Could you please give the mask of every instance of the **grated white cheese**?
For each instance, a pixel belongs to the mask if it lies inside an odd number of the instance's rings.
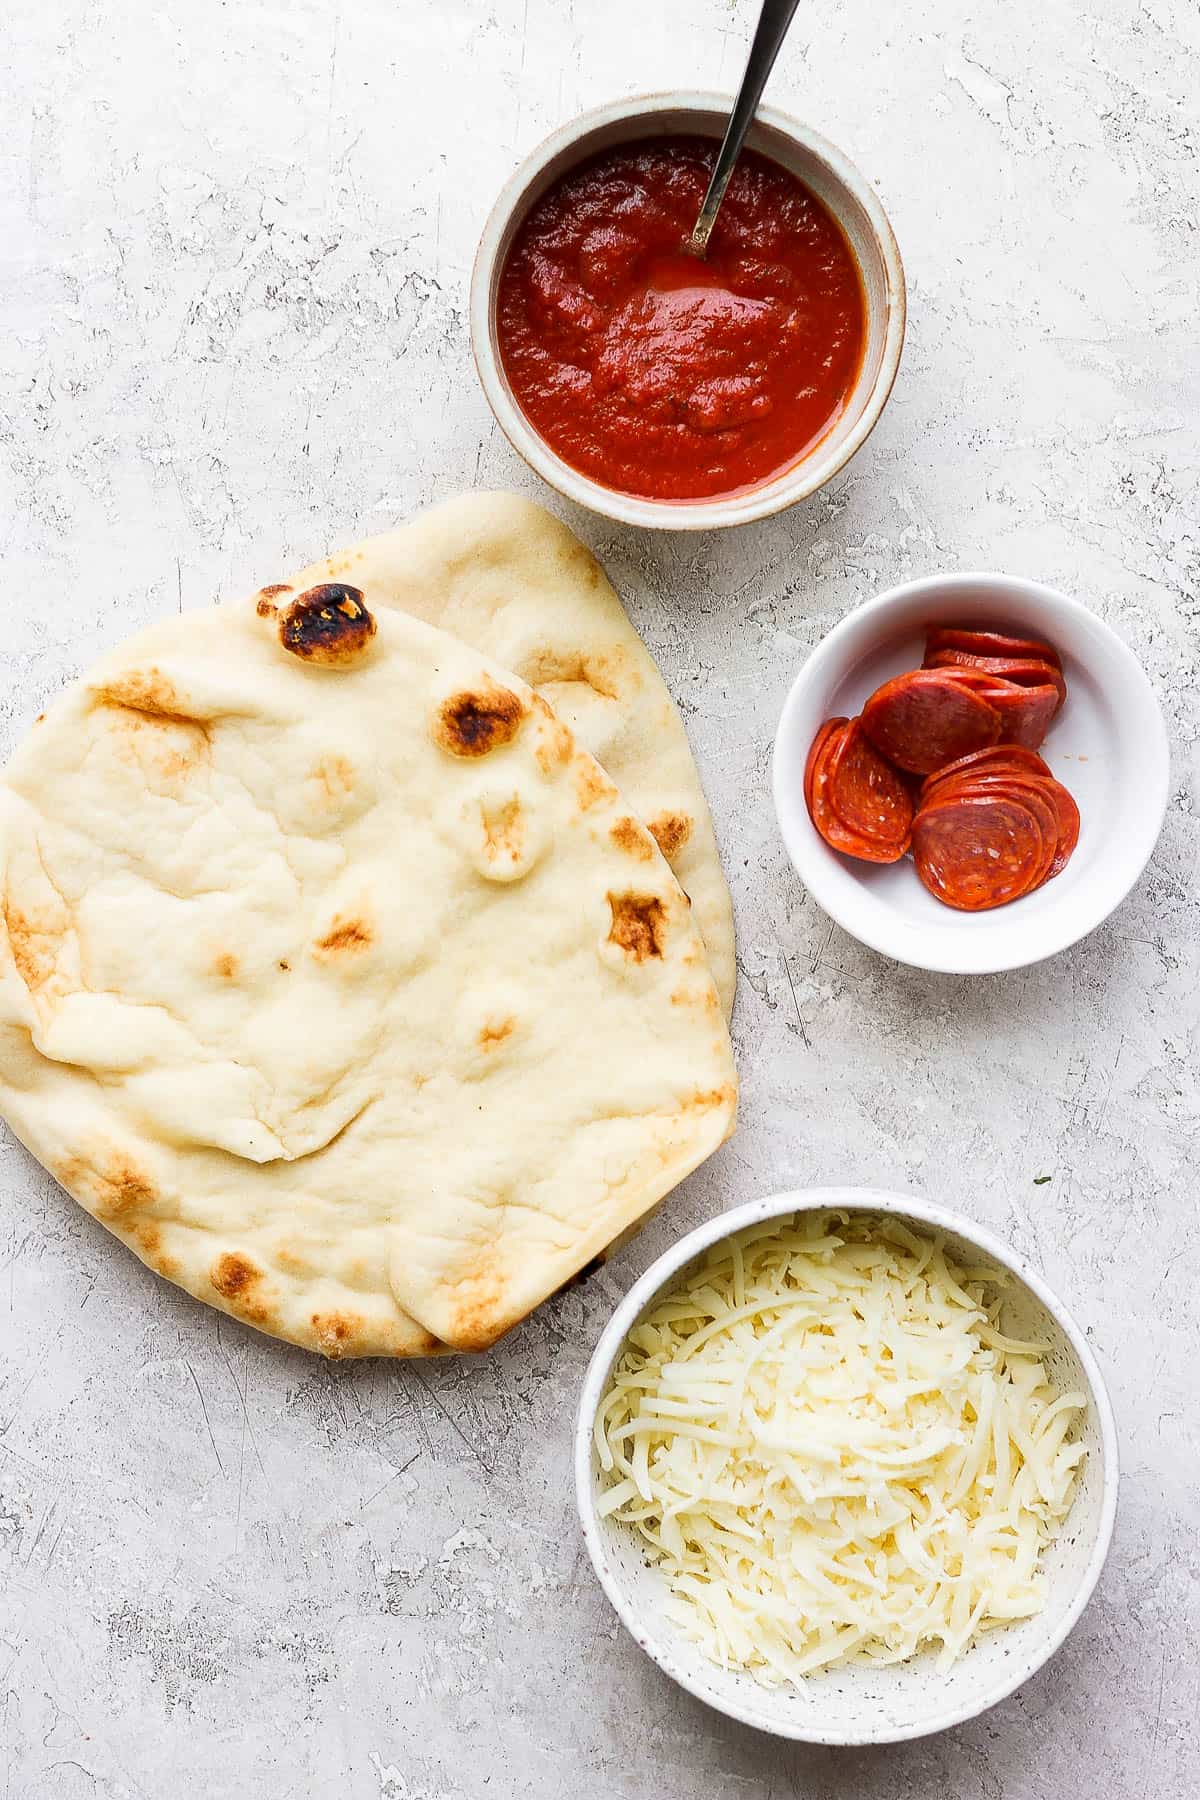
[[[955,1266],[937,1236],[916,1236],[894,1218],[822,1212],[752,1227],[723,1242],[631,1332],[596,1418],[594,1442],[607,1485],[598,1510],[632,1525],[664,1572],[677,1622],[710,1659],[778,1686],[837,1662],[893,1663],[935,1643],[947,1668],[983,1630],[1038,1612],[1044,1596],[1037,1559],[1068,1513],[1083,1447],[1069,1435],[1087,1401],[1081,1392],[1055,1393],[1040,1359],[1046,1346],[1007,1338],[997,1328],[1003,1272]]]

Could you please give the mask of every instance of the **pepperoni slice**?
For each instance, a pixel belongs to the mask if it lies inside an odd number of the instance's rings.
[[[938,670],[913,670],[884,683],[863,706],[861,727],[875,747],[891,762],[912,773],[927,774],[969,752],[996,743],[1001,735],[1001,716],[989,700]]]
[[[1053,646],[1043,641],[1013,636],[988,629],[976,629],[961,627],[932,626],[927,629],[926,640],[927,655],[938,650],[949,648],[963,650],[977,655],[1042,658],[1057,667],[1061,667],[1061,659]]]
[[[940,666],[937,671],[945,678],[980,693],[987,697],[991,690],[998,686],[1015,685],[1004,682],[988,671],[959,665]]]
[[[938,799],[994,796],[1013,799],[1028,807],[1036,819],[1043,838],[1043,856],[1027,891],[1032,892],[1050,877],[1060,841],[1059,816],[1055,802],[1050,798],[1044,779],[1030,774],[1006,776],[1002,774],[980,774],[959,778],[938,794]]]
[[[1001,722],[1001,743],[1012,746],[1019,746],[1035,751],[1040,747],[1061,703],[1058,688],[1049,685],[1026,687],[1004,682],[987,694],[988,703],[998,712]]]
[[[960,758],[927,777],[920,790],[921,803],[925,802],[936,785],[944,779],[963,773],[1002,768],[1010,770],[1027,769],[1034,773],[1051,777],[1051,769],[1035,751],[1018,745],[1002,743],[989,747]]]
[[[982,911],[1004,905],[1028,892],[1046,865],[1046,844],[1035,813],[1025,802],[1002,794],[952,796],[920,809],[913,824],[912,849],[916,872],[927,889],[947,905],[963,911]]]
[[[948,648],[926,654],[925,667],[942,669],[958,667],[975,669],[1021,686],[1040,686],[1051,682],[1059,692],[1059,705],[1066,699],[1065,679],[1060,668],[1043,658],[1017,658],[993,656],[980,656],[957,649]]]
[[[814,827],[830,848],[861,860],[879,863],[890,863],[898,860],[907,846],[907,840],[876,839],[851,829],[833,807],[830,795],[830,781],[834,759],[845,737],[857,721],[842,721],[826,738],[813,765],[809,811]]]
[[[913,800],[899,772],[878,751],[863,732],[859,718],[852,720],[840,734],[837,743],[829,751],[826,766],[826,794],[833,810],[847,830],[877,848],[881,855],[872,860],[898,860],[908,850],[913,812]]]
[[[1049,796],[1057,809],[1059,826],[1058,846],[1047,880],[1059,874],[1068,862],[1078,842],[1081,821],[1078,807],[1073,797],[1063,785],[1052,776],[1047,784]]]
[[[804,796],[811,815],[812,809],[812,795],[813,773],[820,754],[832,733],[849,722],[844,716],[829,719],[822,724],[813,740],[806,762],[804,778]]]

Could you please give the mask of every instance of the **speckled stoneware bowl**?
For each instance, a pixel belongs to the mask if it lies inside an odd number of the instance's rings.
[[[577,1418],[575,1449],[576,1493],[585,1541],[600,1582],[628,1631],[665,1672],[696,1697],[737,1720],[782,1737],[823,1744],[858,1745],[899,1741],[939,1731],[972,1718],[1006,1697],[1054,1654],[1079,1618],[1098,1580],[1112,1535],[1119,1482],[1115,1425],[1100,1369],[1081,1331],[1031,1266],[987,1231],[915,1196],[851,1188],[822,1188],[779,1194],[736,1209],[686,1235],[652,1265],[616,1310],[589,1364]],[[1065,1528],[1041,1559],[1048,1590],[1046,1605],[1038,1616],[991,1632],[945,1673],[938,1673],[933,1653],[881,1670],[851,1666],[810,1675],[800,1688],[768,1689],[744,1673],[726,1672],[705,1659],[676,1629],[664,1611],[665,1583],[628,1527],[596,1515],[602,1484],[592,1439],[595,1415],[628,1332],[685,1268],[728,1234],[769,1218],[829,1207],[897,1215],[916,1230],[933,1228],[944,1234],[951,1252],[970,1264],[985,1262],[1007,1270],[1012,1278],[1001,1321],[1011,1335],[1040,1338],[1051,1346],[1044,1362],[1057,1388],[1080,1388],[1090,1401],[1080,1434],[1088,1450]]]
[[[908,965],[946,974],[990,974],[1027,966],[1063,951],[1101,924],[1124,899],[1144,870],[1160,834],[1169,795],[1169,755],[1165,725],[1155,693],[1132,651],[1105,622],[1080,601],[1037,582],[993,572],[929,576],[891,589],[855,609],[824,638],[798,672],[783,708],[773,755],[772,784],[778,824],[790,859],[808,890],[832,919],[870,948]],[[1068,699],[1052,723],[1040,753],[1075,798],[1081,814],[1080,839],[1064,871],[1031,894],[986,912],[962,912],[943,904],[923,887],[908,857],[892,865],[871,864],[833,851],[819,836],[809,816],[803,790],[804,767],[816,729],[829,716],[854,716],[880,683],[923,662],[925,626],[939,622],[1006,629],[1049,640],[1061,653]]]
[[[892,389],[900,359],[906,320],[905,282],[900,254],[885,211],[870,185],[843,153],[813,130],[773,108],[760,107],[746,139],[748,147],[776,160],[808,186],[840,223],[858,265],[866,297],[867,329],[862,365],[843,412],[819,443],[794,465],[765,482],[730,495],[678,501],[662,501],[625,494],[594,481],[562,460],[531,425],[509,387],[497,345],[496,303],[499,280],[514,235],[532,205],[560,175],[600,150],[646,137],[676,133],[722,138],[733,97],[690,89],[621,99],[584,114],[558,129],[522,162],[501,191],[484,228],[474,265],[470,299],[470,332],[477,368],[488,403],[510,443],[538,475],[569,499],[620,522],[658,529],[701,530],[736,525],[769,516],[814,493],[844,467],[873,430]]]

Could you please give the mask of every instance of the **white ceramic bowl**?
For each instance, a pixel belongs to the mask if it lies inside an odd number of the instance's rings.
[[[686,1235],[651,1266],[618,1307],[594,1352],[581,1395],[575,1438],[575,1488],[584,1537],[597,1576],[627,1630],[665,1672],[696,1697],[741,1722],[796,1741],[843,1745],[884,1743],[922,1736],[969,1720],[1006,1697],[1054,1654],[1078,1620],[1096,1584],[1112,1538],[1118,1486],[1118,1458],[1114,1420],[1100,1370],[1082,1332],[1031,1266],[989,1233],[959,1217],[913,1196],[850,1188],[826,1188],[776,1195],[733,1210]],[[944,1233],[952,1251],[969,1263],[989,1262],[1014,1277],[1001,1319],[1010,1334],[1041,1337],[1052,1346],[1044,1361],[1057,1387],[1084,1390],[1090,1402],[1080,1435],[1087,1448],[1073,1504],[1063,1530],[1041,1559],[1048,1590],[1046,1606],[1036,1617],[990,1632],[945,1673],[939,1673],[932,1653],[880,1670],[852,1666],[811,1675],[796,1689],[767,1689],[745,1673],[724,1671],[704,1658],[676,1629],[664,1611],[665,1584],[628,1527],[596,1515],[602,1486],[592,1438],[595,1415],[628,1332],[685,1267],[726,1235],[762,1220],[825,1207],[898,1215],[918,1230],[931,1227]]]
[[[890,393],[899,362],[905,327],[905,283],[900,255],[886,215],[871,187],[842,153],[814,131],[772,108],[760,107],[747,139],[748,146],[770,157],[798,176],[835,216],[848,239],[862,275],[867,301],[867,341],[860,374],[841,417],[813,451],[782,475],[737,496],[668,502],[635,497],[610,489],[571,468],[540,438],[512,394],[497,350],[495,317],[498,282],[514,235],[530,207],[558,177],[590,155],[617,144],[672,132],[721,139],[733,99],[716,93],[683,90],[624,99],[590,111],[559,129],[524,160],[503,188],[485,225],[474,266],[470,300],[470,331],[476,363],[486,397],[504,433],[520,455],[551,487],[587,508],[624,523],[662,529],[700,530],[735,525],[768,516],[815,492],[848,462],[871,432]]]
[[[1080,603],[1035,582],[990,573],[931,577],[899,586],[858,608],[829,633],[804,664],[788,695],[778,728],[773,759],[773,790],[780,830],[795,869],[820,906],[855,938],[899,962],[934,971],[981,974],[1019,968],[1060,952],[1093,930],[1121,903],[1144,869],[1160,833],[1168,797],[1169,759],[1163,715],[1147,678],[1131,651],[1102,620]],[[1029,897],[983,913],[961,913],[940,903],[921,884],[908,857],[893,865],[873,865],[834,853],[821,839],[809,817],[803,794],[803,769],[819,723],[832,715],[854,716],[880,682],[921,664],[927,623],[986,625],[1044,637],[1061,653],[1069,693],[1040,753],[1080,805],[1081,829],[1078,846],[1064,871]]]

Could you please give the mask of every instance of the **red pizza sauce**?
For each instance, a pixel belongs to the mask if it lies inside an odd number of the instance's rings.
[[[563,176],[533,206],[516,235],[500,277],[497,312],[499,348],[511,390],[536,431],[572,467],[608,487],[653,499],[683,500],[730,494],[761,483],[798,462],[835,423],[854,384],[863,355],[866,314],[860,273],[841,229],[818,199],[778,163],[747,150],[738,161],[704,260],[683,251],[706,190],[716,145],[709,139],[673,135],[622,145],[594,156]]]

